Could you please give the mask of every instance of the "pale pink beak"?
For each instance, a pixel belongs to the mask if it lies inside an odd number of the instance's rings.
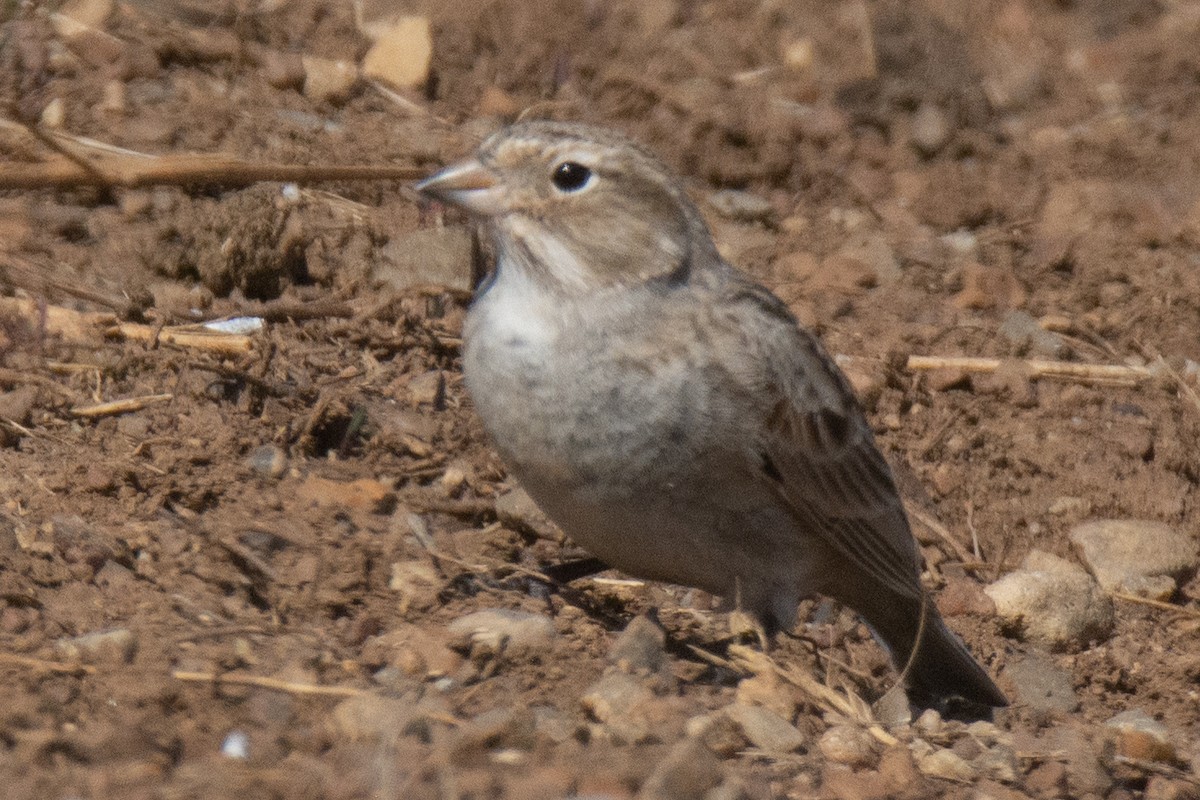
[[[417,184],[415,188],[422,193],[480,216],[489,216],[499,213],[502,209],[500,202],[502,194],[500,185],[494,173],[475,159],[468,159],[445,168]]]

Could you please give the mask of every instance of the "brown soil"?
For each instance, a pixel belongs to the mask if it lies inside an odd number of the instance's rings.
[[[586,580],[552,593],[526,573],[580,553],[537,522],[497,516],[495,500],[514,486],[483,436],[457,372],[464,291],[381,288],[377,263],[444,237],[441,215],[394,182],[349,182],[284,192],[279,185],[0,191],[0,284],[7,295],[164,325],[288,305],[239,357],[128,341],[64,342],[36,315],[0,315],[0,784],[6,797],[553,798],[576,795],[632,797],[684,736],[686,720],[732,703],[740,676],[697,657],[692,648],[724,654],[729,626],[706,599],[673,587]],[[909,499],[983,559],[964,568],[954,547],[921,529],[931,585],[971,598],[1035,547],[1073,558],[1065,532],[1088,517],[1140,517],[1199,532],[1200,402],[1194,394],[1200,343],[1200,19],[1193,2],[892,1],[522,2],[408,4],[434,23],[433,78],[401,104],[364,83],[333,100],[311,98],[285,69],[302,55],[359,62],[369,45],[343,0],[243,3],[132,0],[68,43],[43,8],[0,5],[0,80],[9,118],[37,119],[52,100],[62,105],[61,131],[148,153],[220,152],[273,163],[399,163],[432,170],[520,111],[615,125],[640,139],[683,173],[699,200],[724,187],[770,199],[765,221],[734,222],[705,207],[724,252],[778,291],[848,364]],[[1049,769],[1064,757],[1045,743],[1056,726],[1082,730],[1104,758],[1099,725],[1124,709],[1144,709],[1175,732],[1180,759],[1154,767],[1113,766],[1091,796],[1195,797],[1200,745],[1200,623],[1172,611],[1119,602],[1115,635],[1083,651],[1049,656],[1072,679],[1080,709],[1050,716],[1016,706],[996,718],[1025,750],[1013,779],[969,784],[919,778],[912,796],[1055,796],[1086,793]],[[650,736],[623,737],[580,705],[628,620],[654,607],[668,635],[668,667],[654,685],[657,719]],[[830,721],[806,704],[794,720],[811,744],[784,758],[741,750],[719,764],[749,798],[844,796],[867,785],[837,783],[814,742]],[[905,371],[910,353],[1143,364],[1165,356],[1171,373],[1135,388],[1033,380],[1014,362],[993,377]],[[864,627],[821,606],[800,631],[835,657],[816,670],[873,701],[895,678]],[[447,623],[487,607],[547,614],[557,634],[544,651],[491,658],[454,649]],[[1030,649],[977,603],[962,601],[949,621],[995,675]],[[1058,338],[1042,349],[999,333],[1014,308],[1057,322]],[[0,152],[9,164],[49,158],[44,146],[15,127],[3,127]],[[112,399],[171,394],[169,401],[93,420],[70,409]],[[186,672],[268,677],[292,683],[293,691],[187,680]],[[362,690],[369,701],[296,693],[298,684]],[[805,642],[783,641],[773,656],[808,663]],[[333,301],[346,313],[307,318],[297,305]],[[233,732],[247,736],[248,759],[220,754]],[[1200,582],[1192,578],[1172,601],[1196,609]],[[126,630],[98,648],[76,636]]]

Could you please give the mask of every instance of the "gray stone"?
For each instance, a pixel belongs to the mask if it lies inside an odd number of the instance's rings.
[[[638,800],[693,800],[704,797],[705,793],[721,784],[724,775],[719,760],[701,743],[694,739],[686,738],[677,743],[663,760],[659,763],[643,785],[637,796]]]
[[[734,703],[724,709],[724,713],[740,727],[747,740],[753,745],[766,753],[779,755],[792,752],[805,745],[805,739],[802,733],[789,722],[772,711],[763,707]]]
[[[642,615],[633,619],[614,643],[608,655],[608,661],[626,672],[644,672],[655,673],[663,669],[666,663],[665,640],[665,631],[647,616]]]
[[[1106,639],[1113,629],[1115,617],[1112,600],[1086,571],[1070,562],[1043,551],[1034,550],[1029,553],[1019,569],[988,586],[984,590],[996,605],[997,614],[1023,638],[1055,651],[1084,646],[1090,642]]]
[[[248,466],[257,473],[272,478],[277,478],[283,475],[287,468],[288,460],[286,453],[279,447],[273,444],[260,446],[251,452],[247,459]]]
[[[1028,349],[1038,354],[1054,358],[1060,358],[1067,354],[1069,349],[1065,341],[1056,333],[1043,329],[1035,319],[1025,311],[1015,310],[1007,315],[997,331],[1019,349]]]
[[[975,768],[968,762],[951,750],[947,749],[937,749],[932,752],[917,758],[918,769],[924,774],[932,777],[964,783],[974,780],[977,774]]]
[[[70,662],[89,663],[128,663],[132,661],[138,647],[137,637],[131,630],[123,628],[94,632],[59,640],[55,644],[56,655],[62,660]]]
[[[1016,704],[1026,706],[1035,711],[1070,713],[1078,709],[1081,703],[1074,690],[1071,678],[1067,673],[1056,666],[1046,657],[1036,653],[1032,653],[1009,661],[1004,670],[1003,676],[1012,687],[1011,698]]]
[[[652,739],[653,727],[647,713],[657,702],[653,692],[640,680],[624,672],[609,670],[581,696],[581,704],[586,712],[595,720],[604,724],[616,740],[628,743],[638,743]]]
[[[1107,519],[1088,522],[1075,526],[1068,535],[1101,587],[1110,592],[1125,592],[1161,600],[1169,599],[1177,587],[1177,580],[1195,571],[1198,559],[1197,544],[1193,539],[1160,522],[1147,520],[1123,519]]]

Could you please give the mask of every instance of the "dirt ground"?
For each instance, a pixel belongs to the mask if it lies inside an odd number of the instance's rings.
[[[49,146],[94,154],[77,136],[144,154],[226,154],[256,163],[399,165],[421,175],[464,154],[486,133],[521,113],[608,124],[639,138],[686,177],[725,255],[775,289],[845,364],[913,509],[933,586],[950,623],[1016,702],[984,727],[929,723],[862,738],[862,719],[764,673],[750,678],[712,597],[607,573],[557,588],[537,579],[538,571],[582,554],[523,502],[483,434],[459,377],[459,336],[471,285],[487,259],[455,213],[427,205],[398,180],[236,185],[216,180],[0,190],[0,197],[0,630],[0,796],[16,798],[565,798],[1200,797],[1200,579],[1188,575],[1159,606],[1117,600],[1115,629],[1099,641],[1046,653],[1000,619],[982,590],[1037,548],[1078,562],[1066,533],[1083,520],[1137,517],[1200,537],[1200,5],[1190,0],[844,0],[450,1],[97,2],[0,3],[0,173],[62,159]],[[827,603],[806,603],[798,638],[781,640],[770,654],[847,697],[877,701],[896,678],[862,624]],[[370,50],[369,24],[398,10],[431,22],[431,74],[415,89],[385,89],[353,72]],[[246,314],[266,320],[237,353],[167,340],[175,325]],[[1136,385],[1038,379],[1032,359],[1160,368]],[[1138,710],[1165,726],[1170,751],[1132,756],[1105,721]],[[777,747],[750,728],[711,723],[736,700],[781,716],[799,738]],[[1029,701],[1016,666],[1033,660],[1066,683],[1060,708]],[[908,369],[912,355],[1000,358],[997,373]],[[63,333],[58,310],[72,320],[143,329],[150,338]],[[936,744],[966,767],[938,770],[922,753]],[[111,414],[98,403],[148,397],[142,408]],[[859,757],[831,745],[831,727],[858,743]]]

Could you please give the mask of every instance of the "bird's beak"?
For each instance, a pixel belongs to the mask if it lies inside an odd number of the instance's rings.
[[[458,206],[471,213],[483,216],[494,215],[500,211],[501,187],[494,173],[475,159],[468,159],[445,168],[417,184],[415,188],[422,193],[447,203]]]

